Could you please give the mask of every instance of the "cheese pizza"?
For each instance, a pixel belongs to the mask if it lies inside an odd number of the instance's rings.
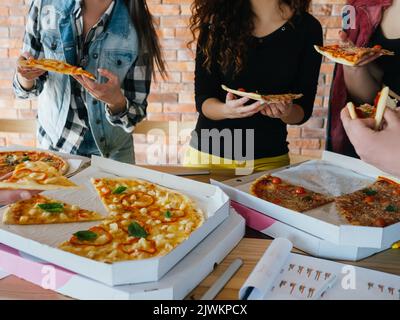
[[[95,212],[83,209],[75,205],[71,205],[58,200],[51,199],[41,195],[36,195],[29,199],[20,201],[11,205],[6,211],[3,216],[3,223],[7,224],[26,225],[43,224],[70,223],[101,220],[104,218],[101,215]]]
[[[186,196],[176,191],[165,188],[149,182],[135,179],[123,179],[101,178],[92,181],[104,205],[110,213],[109,217],[100,225],[88,230],[83,230],[73,235],[70,240],[62,243],[59,247],[63,250],[98,261],[109,263],[120,261],[143,259],[165,255],[189,237],[191,233],[201,226],[204,221],[204,215],[194,202]]]
[[[4,151],[0,153],[0,178],[7,174],[12,172],[18,164],[24,162],[29,161],[33,162],[40,161],[44,162],[56,168],[61,174],[65,174],[68,170],[69,166],[67,161],[60,157],[54,154],[49,152],[39,151]]]
[[[367,58],[377,54],[384,55],[394,55],[394,52],[389,51],[381,48],[383,47],[377,45],[371,48],[358,47],[349,45],[342,45],[334,44],[336,45],[318,46],[314,46],[317,52],[326,57],[330,60],[337,63],[349,66],[356,66],[362,61]]]
[[[95,76],[89,72],[84,70],[80,67],[74,66],[62,61],[49,59],[36,59],[30,58],[25,60],[21,58],[18,62],[19,66],[26,68],[35,68],[47,71],[65,74],[68,75],[75,75],[80,76],[78,75],[84,76],[93,80],[96,80]]]
[[[11,176],[8,179],[0,181],[0,188],[11,189],[45,190],[66,189],[75,188],[78,186],[59,173],[59,172],[56,168],[42,161],[30,162],[32,161],[26,161],[17,165]]]
[[[265,175],[255,181],[251,186],[250,190],[251,194],[257,197],[280,206],[299,212],[305,212],[324,205],[333,202],[333,198],[325,195],[308,190],[300,186],[293,185],[282,180],[281,178],[269,175]]]
[[[373,227],[385,227],[400,222],[400,184],[386,178],[381,177],[373,184],[366,188],[347,195],[340,196],[335,199],[337,211],[349,222],[354,225]]]
[[[365,119],[366,118],[370,118],[375,119],[375,130],[378,130],[381,126],[385,111],[387,106],[387,102],[389,98],[389,88],[385,87],[376,97],[375,102],[373,106],[366,104],[357,107],[351,102],[348,103],[346,107],[348,108],[350,116],[353,120],[359,118]]]
[[[254,100],[258,101],[262,101],[266,103],[279,103],[290,102],[294,100],[300,99],[304,95],[302,94],[293,94],[289,93],[285,94],[267,95],[263,95],[256,93],[245,92],[244,90],[237,90],[231,89],[224,85],[222,85],[222,89],[226,91],[236,95],[236,96],[245,97]]]

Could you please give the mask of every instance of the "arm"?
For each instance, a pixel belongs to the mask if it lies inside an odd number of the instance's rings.
[[[305,40],[304,49],[300,64],[298,68],[293,90],[293,93],[302,93],[303,97],[293,103],[294,102],[268,104],[261,113],[266,116],[280,119],[285,123],[291,125],[299,125],[305,123],[311,116],[313,111],[315,98],[318,85],[318,81],[322,57],[314,50],[314,45],[322,45],[323,42],[322,27],[317,21],[313,21],[305,35]]]
[[[43,89],[43,85],[46,80],[45,72],[41,70],[32,68],[24,68],[18,67],[14,77],[13,86],[16,96],[23,99],[32,98],[38,96]],[[32,1],[28,15],[28,20],[23,40],[23,47],[22,51],[24,52],[19,59],[26,59],[30,57],[37,58],[43,57],[44,54],[42,45],[40,41],[39,26],[39,19],[38,14],[40,10],[38,5],[38,1]]]
[[[382,85],[383,73],[378,66],[372,62],[381,55],[374,55],[359,63],[359,65],[355,67],[347,66],[343,66],[345,84],[348,92],[353,101],[359,104],[367,103],[372,103],[377,93],[380,89]],[[349,41],[346,33],[341,30],[339,34],[342,44],[353,45],[353,43]]]
[[[218,73],[215,67],[209,72],[204,65],[205,57],[201,51],[201,50],[198,46],[196,57],[195,84],[195,90],[196,108],[199,113],[211,120],[217,121],[226,119],[245,118],[250,117],[259,112],[264,108],[261,102],[256,102],[250,105],[244,105],[250,100],[246,98],[237,99],[233,94],[228,93],[225,98],[225,101],[221,101],[219,97],[221,96],[221,83],[218,79]],[[202,34],[200,38],[204,38],[205,34]]]

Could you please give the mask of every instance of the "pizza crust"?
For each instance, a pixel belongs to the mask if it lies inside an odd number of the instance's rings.
[[[383,118],[386,108],[386,103],[388,99],[389,95],[389,89],[388,87],[384,87],[381,92],[377,106],[375,118],[375,130],[379,130],[379,129],[381,126]]]

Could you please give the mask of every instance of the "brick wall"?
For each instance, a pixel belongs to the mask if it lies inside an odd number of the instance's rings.
[[[196,119],[193,90],[193,75],[194,67],[193,54],[186,47],[187,41],[192,38],[187,27],[190,10],[191,0],[147,0],[149,6],[156,19],[159,26],[158,31],[164,50],[170,75],[168,81],[158,81],[152,83],[152,93],[149,100],[148,119],[166,121],[170,120],[181,121],[192,121]],[[16,58],[18,57],[26,18],[27,6],[30,0],[0,0],[0,118],[19,119],[34,118],[36,113],[36,101],[23,101],[14,99],[11,88],[11,82]],[[333,64],[325,62],[322,67],[313,117],[302,127],[289,127],[290,147],[292,153],[310,156],[318,156],[325,147],[325,137],[326,119],[330,85],[332,78]],[[326,41],[334,41],[340,28],[340,13],[345,0],[314,0],[312,7],[313,14],[320,20],[324,28],[324,34]],[[15,144],[20,144],[32,146],[36,143],[30,135],[0,133],[0,146]],[[155,142],[153,137],[135,136],[135,142],[138,162],[145,162],[145,152],[149,143]],[[172,162],[176,161],[176,153],[173,148],[163,161]],[[182,137],[178,143],[178,153],[187,141],[187,137]],[[160,145],[165,145],[165,141],[159,141]]]

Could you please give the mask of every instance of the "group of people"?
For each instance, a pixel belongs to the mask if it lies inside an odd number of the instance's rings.
[[[197,42],[195,81],[195,102],[199,117],[184,160],[185,166],[229,168],[238,168],[251,160],[255,170],[269,170],[289,164],[287,133],[287,125],[302,125],[312,116],[322,58],[314,49],[314,45],[323,45],[323,33],[321,23],[309,13],[311,0],[193,0],[190,27]],[[34,58],[50,58],[64,61],[83,68],[96,76],[97,81],[82,77],[43,72],[37,69],[18,67],[14,81],[14,89],[19,98],[39,97],[38,118],[38,139],[41,147],[51,150],[87,156],[94,154],[129,163],[134,163],[134,149],[132,137],[136,124],[145,118],[151,79],[156,69],[166,78],[167,73],[152,17],[145,0],[34,0],[30,7],[21,59]],[[376,132],[370,120],[351,120],[345,106],[347,101],[371,104],[383,85],[389,86],[393,92],[400,93],[400,33],[400,23],[396,20],[400,13],[400,0],[349,0],[355,9],[355,28],[340,32],[340,41],[361,46],[371,46],[378,44],[398,54],[392,57],[371,56],[356,67],[336,66],[331,94],[328,130],[328,150],[360,158],[400,177],[400,162],[395,160],[400,153],[400,116],[396,111],[388,110],[385,115],[385,124],[382,131]],[[302,93],[303,97],[292,102],[268,103],[240,98],[221,89],[223,84],[231,88],[268,94]],[[0,192],[0,204],[30,196],[25,192]],[[214,132],[221,141],[216,144]]]

